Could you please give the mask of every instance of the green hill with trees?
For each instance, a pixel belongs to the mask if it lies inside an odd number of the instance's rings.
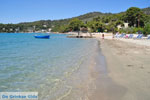
[[[26,22],[15,24],[0,24],[0,32],[22,32],[46,32],[50,29],[52,29],[52,32],[59,32],[64,33],[62,32],[76,31],[80,30],[80,28],[88,29],[89,32],[105,32],[103,31],[112,32],[117,32],[115,31],[130,33],[134,33],[138,31],[139,30],[145,33],[145,34],[149,34],[150,33],[144,30],[149,27],[150,19],[150,10],[149,6],[148,8],[141,9],[134,7],[132,7],[127,10],[127,11],[115,14],[109,13],[93,12],[82,15],[75,17],[66,19],[56,20],[43,20],[32,22]],[[129,28],[123,28],[119,30],[117,28],[118,24],[119,25],[123,26],[124,24],[122,23],[129,23]]]

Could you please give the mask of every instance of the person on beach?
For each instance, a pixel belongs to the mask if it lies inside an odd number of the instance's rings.
[[[102,34],[102,39],[104,39],[104,34]]]

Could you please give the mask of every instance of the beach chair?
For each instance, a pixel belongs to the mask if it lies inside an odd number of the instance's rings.
[[[147,39],[150,40],[150,35],[148,35]]]
[[[123,38],[127,35],[124,33],[123,36]]]
[[[139,35],[135,38],[133,39],[141,39],[143,36],[143,34],[137,34]]]
[[[123,34],[121,34],[117,37],[120,38],[121,38]]]
[[[139,38],[137,39],[141,39],[143,36],[143,34],[140,34]]]
[[[130,36],[126,35],[125,36],[124,38],[128,38]]]
[[[117,38],[121,35],[117,34],[116,33],[115,38]]]
[[[119,38],[123,38],[126,34],[124,33],[122,33]]]
[[[132,34],[130,34],[128,38],[130,39],[133,38],[134,35]]]
[[[138,36],[134,39],[138,39],[140,35],[139,33]]]
[[[127,39],[129,39],[133,38],[134,35],[133,34],[129,34],[131,35],[124,37]]]

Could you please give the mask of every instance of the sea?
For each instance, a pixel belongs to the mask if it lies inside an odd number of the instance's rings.
[[[0,92],[38,92],[38,96],[39,100],[88,100],[87,97],[94,91],[95,87],[92,78],[90,74],[90,68],[94,67],[96,63],[96,58],[98,54],[99,48],[99,44],[96,39],[68,38],[66,34],[50,34],[50,39],[38,39],[34,38],[34,35],[44,35],[39,33],[0,33]]]

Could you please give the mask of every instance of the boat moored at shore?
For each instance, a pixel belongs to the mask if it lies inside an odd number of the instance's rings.
[[[50,35],[36,35],[33,37],[37,38],[42,39],[49,39],[50,37]]]

